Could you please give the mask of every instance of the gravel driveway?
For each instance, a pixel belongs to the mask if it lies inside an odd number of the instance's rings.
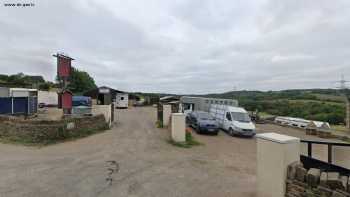
[[[218,136],[194,135],[196,139],[205,145],[185,149],[173,146],[167,143],[169,136],[169,130],[155,128],[156,109],[149,107],[141,107],[124,110],[117,110],[117,123],[111,130],[85,138],[40,148],[6,144],[0,144],[0,197],[23,196],[43,197],[52,196],[69,197],[82,196],[86,197],[107,196],[133,196],[152,197],[156,196],[163,197],[169,196],[216,197],[226,196],[249,197],[255,196],[256,180],[256,143],[255,139],[231,137],[221,131]],[[307,138],[303,131],[266,124],[267,125],[257,125],[259,132],[278,132],[303,138]],[[119,166],[119,172],[117,166],[106,161],[115,161]]]
[[[112,130],[74,141],[62,143],[41,148],[7,144],[0,144],[0,196],[31,196],[35,197],[60,196],[70,197],[77,196],[91,197],[102,196],[140,196],[144,197],[187,196],[199,197],[226,196],[255,196],[255,176],[256,160],[255,139],[248,139],[232,138],[223,133],[218,136],[195,136],[197,140],[206,145],[186,149],[175,147],[167,143],[169,135],[167,129],[155,129],[156,112],[155,108],[146,107],[117,111],[117,123]],[[119,172],[114,171],[110,176],[108,168],[117,169],[115,165],[107,163],[107,161],[116,161],[119,165]]]

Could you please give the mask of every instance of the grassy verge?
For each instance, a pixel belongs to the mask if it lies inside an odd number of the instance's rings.
[[[156,127],[159,128],[163,128],[164,127],[162,122],[158,120],[156,122]]]
[[[350,143],[350,138],[346,136],[344,136],[339,139],[345,142]]]
[[[168,144],[169,143],[175,146],[183,148],[191,148],[193,146],[203,145],[203,144],[195,140],[191,133],[190,132],[186,132],[186,141],[184,142],[176,142],[171,139],[168,140]]]
[[[344,132],[348,132],[347,128],[343,125],[331,125],[331,128],[337,131]]]

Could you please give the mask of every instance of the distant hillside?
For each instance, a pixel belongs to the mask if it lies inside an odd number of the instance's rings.
[[[298,90],[266,91],[268,92],[258,91],[235,91],[218,94],[196,95],[198,96],[220,98],[237,99],[240,105],[248,110],[253,111],[257,110],[261,112],[265,112],[272,115],[289,116],[304,118],[313,120],[326,121],[335,124],[343,124],[345,117],[345,108],[344,99],[339,91],[334,89],[302,89]],[[348,89],[346,94],[350,96],[350,92]]]

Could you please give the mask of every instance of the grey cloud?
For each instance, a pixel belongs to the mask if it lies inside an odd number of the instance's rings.
[[[112,1],[104,0],[72,1],[36,1],[34,8],[14,8],[0,7],[0,67],[1,73],[13,74],[19,72],[44,75],[46,79],[53,80],[55,75],[55,60],[51,55],[58,51],[66,52],[76,59],[73,65],[90,73],[95,79],[98,85],[105,85],[128,91],[142,91],[180,93],[201,93],[230,91],[235,85],[238,89],[273,90],[292,88],[304,88],[333,87],[330,82],[336,80],[343,73],[349,76],[350,41],[347,34],[350,30],[350,3],[345,0],[330,1],[324,0],[316,2],[312,1],[294,0],[218,1],[187,1],[183,0],[173,1]]]

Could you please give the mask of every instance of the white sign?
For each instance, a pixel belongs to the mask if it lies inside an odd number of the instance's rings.
[[[99,93],[103,94],[107,94],[110,93],[110,89],[105,88],[101,88],[100,90],[99,88]]]

